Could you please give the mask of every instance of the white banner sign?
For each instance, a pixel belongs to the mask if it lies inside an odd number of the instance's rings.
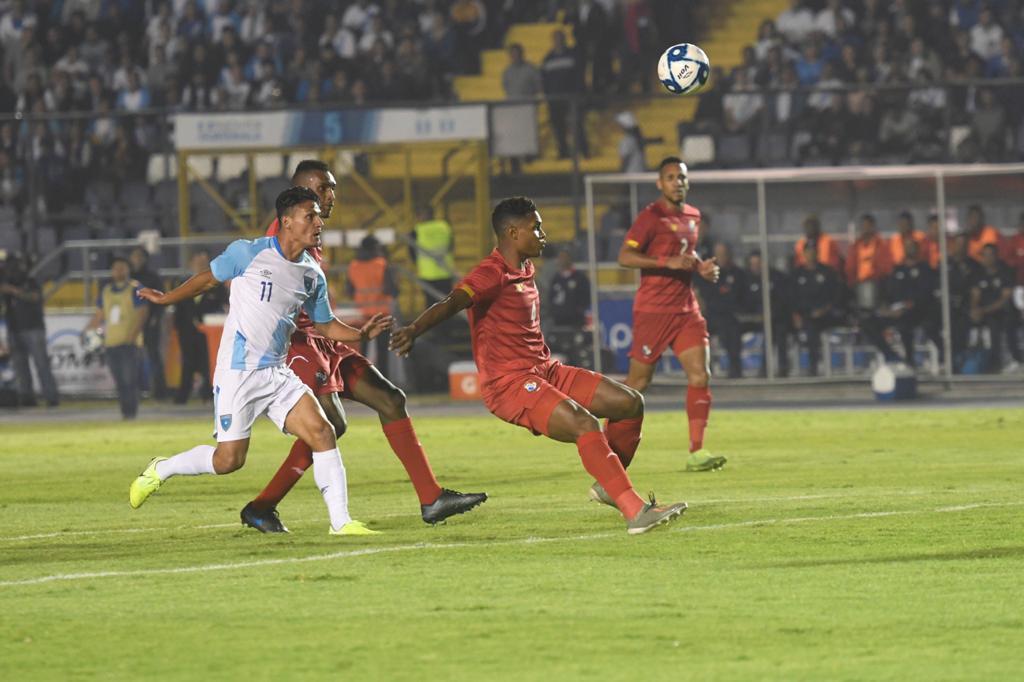
[[[116,396],[116,390],[112,376],[106,365],[103,351],[87,354],[82,347],[80,341],[80,334],[91,318],[89,313],[47,313],[45,317],[47,336],[47,348],[51,363],[51,367],[60,393],[66,395],[107,398]],[[36,390],[39,391],[39,382],[33,370],[33,377]]]
[[[482,105],[445,107],[343,110],[339,111],[299,111],[226,114],[179,114],[175,116],[175,145],[177,149],[211,149],[272,148],[306,146],[415,142],[474,139],[487,139],[487,108]]]

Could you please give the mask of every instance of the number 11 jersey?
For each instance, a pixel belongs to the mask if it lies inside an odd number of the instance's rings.
[[[626,244],[651,257],[671,257],[683,254],[693,254],[698,239],[701,214],[697,208],[685,203],[681,212],[667,211],[659,200],[649,205],[640,212],[625,237]],[[663,313],[673,314],[690,312],[699,308],[691,286],[694,271],[674,270],[666,268],[642,268],[641,273],[641,282],[634,301],[633,312]]]
[[[303,309],[315,323],[328,323],[334,318],[328,300],[326,277],[311,255],[305,250],[296,262],[285,258],[276,237],[264,237],[253,240],[237,240],[211,262],[212,275],[220,282],[232,281],[230,293],[230,309],[225,323],[217,359],[217,369],[252,370],[282,365],[286,360],[290,338],[296,327],[295,316]]]

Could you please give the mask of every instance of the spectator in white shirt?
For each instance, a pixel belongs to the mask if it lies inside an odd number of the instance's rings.
[[[800,42],[810,33],[814,30],[815,19],[811,10],[803,6],[804,0],[792,0],[791,8],[781,13],[775,22],[777,30],[792,42]]]
[[[986,7],[981,11],[979,22],[970,31],[970,43],[971,49],[985,60],[991,59],[1000,55],[1003,30],[994,20],[991,9]]]
[[[731,91],[724,96],[722,104],[725,115],[727,129],[731,132],[744,132],[748,126],[762,110],[764,104],[762,95],[755,91],[745,70],[739,69],[735,73],[735,80]]]
[[[392,33],[384,26],[382,18],[378,15],[374,15],[371,20],[369,27],[364,31],[359,40],[358,47],[360,53],[368,53],[379,40],[388,48],[391,48],[394,43]]]
[[[841,5],[840,0],[828,0],[827,6],[818,13],[814,23],[815,29],[824,33],[830,37],[834,37],[836,33],[836,21],[837,15],[842,15],[848,26],[853,24],[855,20],[855,15],[850,9]]]

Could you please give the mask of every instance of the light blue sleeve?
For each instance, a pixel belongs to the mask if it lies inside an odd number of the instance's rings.
[[[259,252],[269,247],[269,240],[265,238],[253,240],[237,240],[231,243],[228,248],[211,262],[211,272],[218,281],[224,282],[241,275]]]
[[[323,272],[318,270],[317,273],[317,282],[312,294],[303,304],[304,309],[314,323],[321,324],[327,323],[333,320],[334,316],[329,302],[327,282]]]

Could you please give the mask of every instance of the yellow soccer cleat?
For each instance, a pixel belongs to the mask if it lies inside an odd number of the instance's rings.
[[[154,493],[161,487],[163,482],[156,473],[156,464],[161,461],[168,459],[164,457],[156,457],[151,461],[143,472],[130,484],[129,493],[129,504],[134,509],[138,508]]]
[[[690,454],[687,460],[685,471],[691,472],[717,471],[721,469],[725,466],[727,459],[723,456],[715,456],[703,448]]]
[[[381,531],[374,530],[369,528],[362,522],[356,520],[352,520],[336,530],[331,528],[329,532],[330,535],[352,536],[366,536],[382,534]]]

